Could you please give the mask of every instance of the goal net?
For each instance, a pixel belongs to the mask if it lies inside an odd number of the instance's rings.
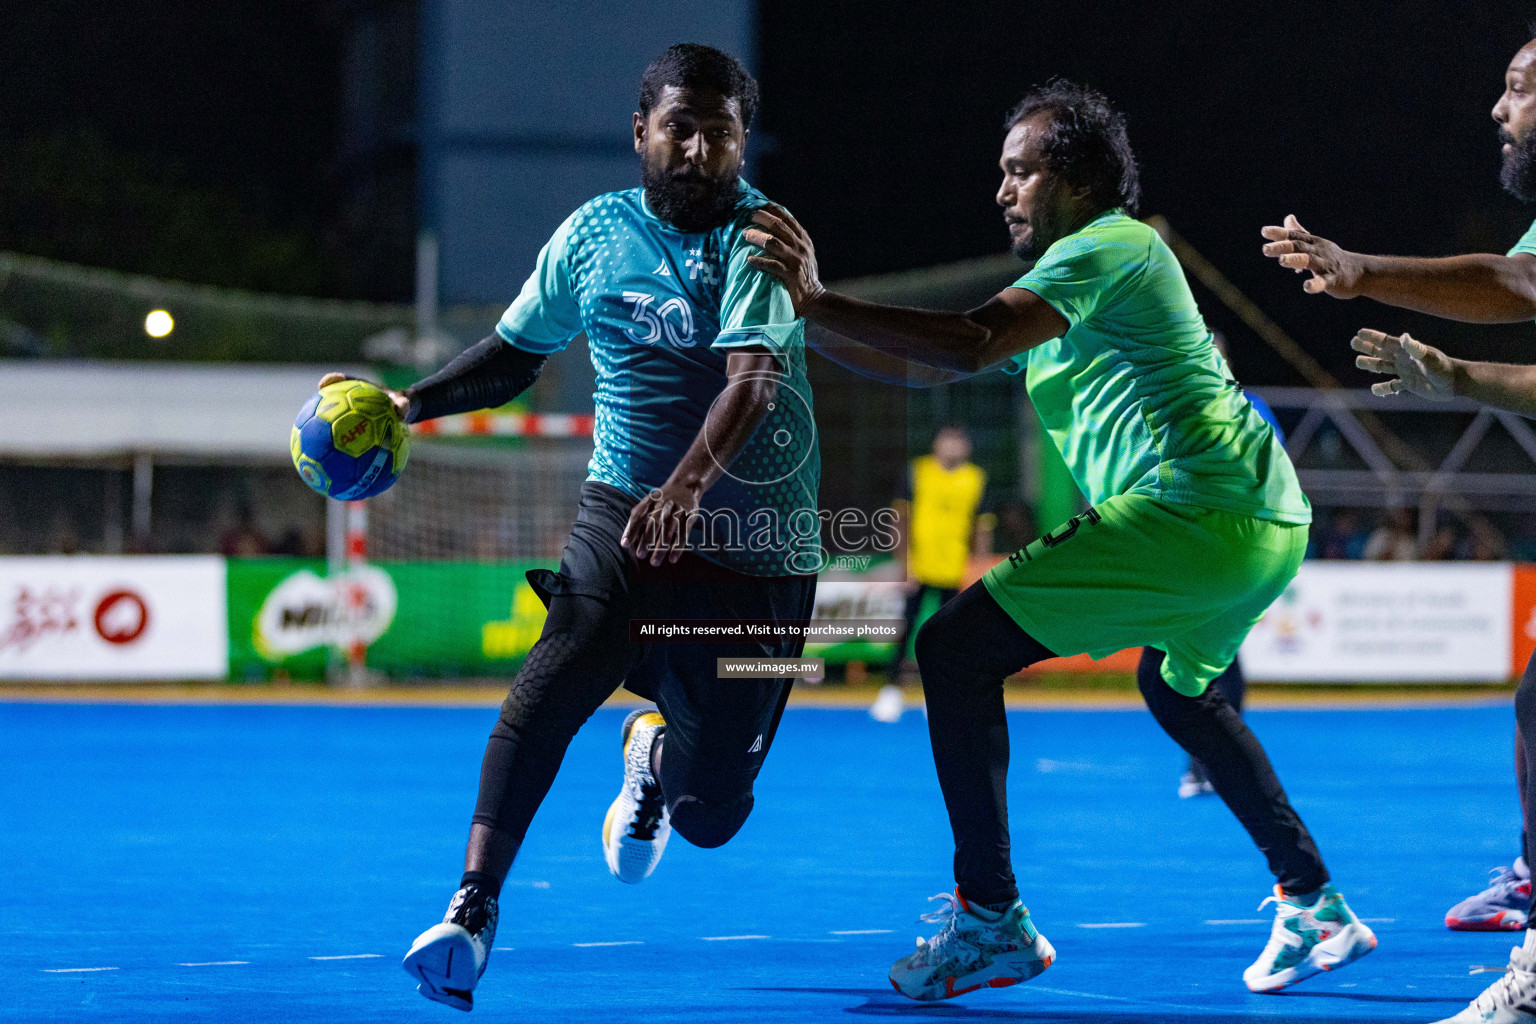
[[[374,679],[467,678],[504,677],[513,674],[540,633],[546,611],[524,576],[529,569],[556,566],[575,516],[592,449],[589,417],[554,431],[530,416],[518,427],[535,436],[495,436],[497,423],[444,423],[438,430],[491,436],[447,439],[417,436],[407,466],[396,485],[361,508],[349,505],[350,534],[346,539],[343,578],[357,580],[350,600],[359,623],[374,618],[352,646],[353,670]]]

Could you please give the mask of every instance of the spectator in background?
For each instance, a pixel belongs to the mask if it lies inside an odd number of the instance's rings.
[[[314,546],[311,541],[298,526],[290,526],[282,536],[271,548],[269,553],[276,555],[311,557],[315,555]]]
[[[1458,558],[1458,549],[1462,540],[1455,529],[1441,517],[1438,528],[1420,552],[1420,560],[1428,561],[1449,560]]]
[[[253,513],[249,505],[242,504],[238,509],[236,524],[221,535],[220,542],[220,554],[227,556],[251,556],[268,554],[269,545],[265,537],[255,525]]]
[[[905,627],[897,647],[897,655],[891,671],[891,681],[899,683],[907,662],[908,639],[913,635],[927,596],[936,594],[939,607],[954,597],[964,583],[970,556],[990,553],[993,516],[983,513],[986,473],[969,460],[972,452],[971,437],[962,425],[945,425],[935,436],[931,454],[914,459],[909,467],[904,532],[907,548],[908,591],[904,617]]]
[[[1464,559],[1474,561],[1501,561],[1507,557],[1507,547],[1503,537],[1491,526],[1484,524],[1474,524],[1470,535],[1465,543],[1461,553]]]
[[[1411,561],[1418,557],[1419,551],[1411,516],[1407,510],[1401,507],[1390,509],[1386,514],[1382,523],[1371,535],[1365,546],[1363,557],[1367,560],[1394,561]]]
[[[1363,558],[1368,535],[1361,526],[1358,512],[1351,508],[1338,508],[1333,512],[1326,530],[1320,531],[1321,536],[1318,545],[1318,557],[1325,559],[1342,559],[1357,560]]]

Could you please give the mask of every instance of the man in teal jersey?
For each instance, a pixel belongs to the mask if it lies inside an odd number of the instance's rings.
[[[1333,888],[1315,844],[1290,806],[1257,739],[1209,683],[1230,664],[1247,632],[1292,578],[1303,556],[1311,513],[1288,458],[1215,349],[1173,254],[1151,229],[1132,218],[1140,187],[1122,116],[1091,89],[1058,80],[1029,94],[1008,118],[999,194],[1017,256],[1038,262],[1019,282],[968,314],[876,306],[829,292],[820,284],[811,240],[784,211],[759,211],[748,237],[766,250],[750,262],[783,279],[801,316],[885,354],[965,376],[993,369],[1025,373],[1031,400],[1092,507],[1014,554],[931,618],[916,640],[934,755],[955,839],[956,886],[937,936],[894,965],[889,979],[904,995],[931,1000],[1027,980],[1050,966],[1055,954],[1019,901],[1010,861],[1005,789],[1009,745],[1002,689],[1005,677],[1034,662],[1057,656],[1146,647],[1137,680],[1153,714],[1175,740],[1205,765],[1213,785],[1266,855],[1279,883],[1271,941],[1243,978],[1253,991],[1272,991],[1349,962],[1374,948],[1375,938]]]
[[[654,870],[672,830],[700,847],[720,846],[739,830],[753,807],[753,783],[772,742],[788,696],[790,679],[717,679],[717,658],[797,658],[803,645],[797,640],[726,639],[708,643],[648,643],[631,634],[631,619],[808,620],[820,562],[819,465],[805,365],[803,327],[782,284],[746,262],[756,249],[742,238],[752,212],[767,201],[739,178],[758,85],[735,59],[709,47],[680,43],[646,68],[633,125],[643,187],[596,197],[568,217],[539,255],[536,269],[489,337],[395,400],[410,422],[501,404],[532,383],[545,359],[585,332],[597,373],[594,455],[559,571],[528,574],[550,611],[540,637],[516,677],[487,745],[461,882],[444,920],[417,937],[403,964],[427,997],[467,1011],[494,941],[499,890],[576,729],[621,685],[660,706],[630,714],[621,732],[625,782],[602,824],[602,846],[611,872],[625,882],[640,882]]]
[[[1284,224],[1264,227],[1264,253],[1297,273],[1306,273],[1305,291],[1345,299],[1363,296],[1391,305],[1465,322],[1518,322],[1536,319],[1536,222],[1507,254],[1473,254],[1439,258],[1384,257],[1354,253],[1306,231],[1293,215]],[[1530,753],[1536,750],[1536,660],[1526,666],[1516,696],[1517,723],[1515,768],[1526,829],[1522,839],[1522,854],[1512,868],[1499,868],[1488,888],[1454,906],[1446,915],[1447,926],[1459,930],[1524,930],[1523,946],[1513,949],[1508,971],[1462,1012],[1441,1024],[1536,1024],[1536,906],[1532,900],[1529,835],[1536,798]],[[1395,379],[1372,387],[1381,395],[1407,390],[1435,399],[1463,396],[1529,416],[1536,415],[1536,376],[1531,367],[1458,361],[1415,339],[1362,329],[1352,342],[1362,369],[1395,374]],[[1491,111],[1503,146],[1500,179],[1504,189],[1525,203],[1536,202],[1536,39],[1520,48],[1505,71],[1504,90]]]

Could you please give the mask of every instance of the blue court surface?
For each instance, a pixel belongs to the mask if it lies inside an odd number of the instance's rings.
[[[1362,961],[1280,995],[1250,996],[1239,976],[1267,940],[1269,913],[1255,911],[1273,881],[1246,836],[1217,799],[1177,800],[1181,755],[1145,712],[1013,712],[1010,795],[1016,871],[1026,901],[1060,957],[1036,982],[928,1007],[899,998],[885,981],[888,963],[910,951],[928,895],[950,888],[950,840],[920,710],[884,726],[853,710],[790,709],[758,785],[756,813],[728,847],[700,851],[675,838],[655,876],[631,888],[608,876],[597,833],[619,781],[618,710],[602,710],[576,740],[501,898],[501,931],[471,1018],[420,998],[398,962],[416,933],[438,920],[457,882],[482,750],[495,710],[0,704],[0,952],[8,979],[0,1019],[34,1021],[737,1021],[802,1022],[875,1018],[1054,1022],[1435,1020],[1457,1011],[1495,976],[1468,976],[1469,964],[1505,964],[1511,937],[1447,932],[1445,908],[1482,885],[1486,869],[1515,857],[1520,823],[1511,771],[1513,716],[1508,707],[1258,712],[1250,716],[1352,906],[1378,930],[1380,948]]]

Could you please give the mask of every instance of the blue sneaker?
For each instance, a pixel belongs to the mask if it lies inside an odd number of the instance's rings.
[[[1446,927],[1453,930],[1470,931],[1518,931],[1526,928],[1531,900],[1531,874],[1525,861],[1523,857],[1517,859],[1512,867],[1499,867],[1490,871],[1490,882],[1487,888],[1452,907],[1445,915]]]

